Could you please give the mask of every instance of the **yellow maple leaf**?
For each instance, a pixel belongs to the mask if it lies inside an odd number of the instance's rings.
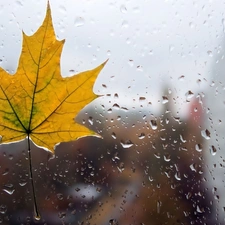
[[[92,70],[84,72],[72,77],[62,78],[60,72],[60,57],[64,42],[56,40],[52,23],[50,8],[48,7],[46,17],[43,24],[33,36],[27,36],[23,33],[23,42],[22,53],[19,61],[19,65],[15,75],[10,75],[0,67],[0,134],[2,137],[1,142],[6,143],[18,141],[27,138],[32,141],[37,145],[54,152],[54,147],[57,143],[71,141],[83,136],[92,135],[96,134],[87,128],[75,122],[75,117],[81,109],[97,97],[92,90],[95,81],[105,63]]]

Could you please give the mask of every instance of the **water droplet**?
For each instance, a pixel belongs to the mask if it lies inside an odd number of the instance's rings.
[[[199,208],[201,207],[197,206],[197,210],[195,210],[199,213],[203,213],[204,212],[204,208]]]
[[[79,189],[78,187],[74,189],[78,192],[80,191],[80,188]]]
[[[18,0],[17,2],[16,0],[16,4],[21,7],[23,6],[23,3],[22,2]]]
[[[90,176],[94,176],[95,175],[93,171],[91,171],[90,174]]]
[[[212,57],[213,55],[212,51],[208,50],[210,51],[207,51],[208,56]]]
[[[169,102],[167,101],[169,101],[167,96],[162,96],[162,104],[165,104]]]
[[[122,173],[124,171],[125,167],[123,162],[121,162],[117,168],[119,171],[120,172]]]
[[[73,215],[77,214],[76,213],[76,210],[74,210],[70,213]]]
[[[15,189],[8,189],[4,188],[3,191],[10,195],[12,195],[14,193]]]
[[[215,156],[217,152],[217,148],[216,150],[215,146],[211,145],[213,146],[210,146],[210,151],[211,155]]]
[[[186,96],[186,100],[189,101],[194,95],[194,93],[193,92],[189,90],[185,95]]]
[[[153,130],[156,130],[157,128],[157,124],[156,120],[150,120],[150,125]]]
[[[8,174],[9,173],[9,169],[7,167],[4,172],[1,174],[4,176]]]
[[[7,212],[7,208],[6,205],[0,205],[0,212],[1,214],[5,214]]]
[[[125,141],[126,142],[122,141],[120,142],[123,148],[127,148],[125,149],[132,147],[134,144],[129,140]]]
[[[114,99],[115,97],[116,99],[119,97],[118,93],[115,93],[114,95]]]
[[[201,133],[202,137],[203,137],[207,140],[211,139],[210,138],[210,134],[209,130],[205,129],[207,130],[202,130]]]
[[[147,99],[145,97],[139,97],[139,102],[143,102]]]
[[[118,221],[115,219],[110,219],[109,222],[110,225],[118,225]]]
[[[168,162],[171,161],[171,157],[168,153],[167,155],[164,155],[164,161]]]
[[[178,172],[176,172],[175,176],[176,180],[180,181],[181,180],[180,173]]]
[[[182,75],[177,79],[180,81],[184,81],[185,76],[183,75]]]
[[[125,19],[122,23],[122,27],[124,28],[128,28],[129,26],[128,21],[125,21]]]
[[[140,139],[144,139],[145,138],[145,134],[143,133],[142,133],[137,137]]]
[[[151,55],[155,54],[154,53],[153,50],[150,50],[148,54]]]
[[[112,109],[110,107],[107,111],[108,113],[112,113]]]
[[[223,17],[222,21],[223,31],[225,34],[225,19]]]
[[[171,53],[174,49],[174,46],[172,45],[170,45],[169,50]]]
[[[112,107],[115,109],[119,110],[120,108],[120,107],[116,102],[115,105],[114,103]]]
[[[202,152],[202,145],[200,144],[196,144],[195,146],[195,150],[199,152]]]
[[[59,193],[58,192],[57,197],[59,200],[63,200],[63,194]]]
[[[94,121],[92,117],[89,117],[88,120],[89,124],[93,125]]]
[[[96,190],[99,194],[102,190],[102,188],[101,187],[97,187]]]
[[[116,139],[116,135],[113,131],[111,135],[114,139]]]
[[[184,143],[188,142],[182,137],[184,136],[180,135],[180,140]]]
[[[41,220],[41,216],[36,214],[34,217],[34,218],[36,221],[40,221]]]
[[[189,191],[186,195],[186,199],[190,199],[192,195],[191,191],[190,193]]]
[[[7,184],[5,185],[4,186],[3,191],[10,195],[12,195],[14,193],[15,189],[13,189],[13,184]]]
[[[59,218],[62,219],[66,217],[66,212],[59,212],[58,215]]]
[[[137,6],[138,7],[134,7],[133,10],[134,13],[139,13],[140,12],[140,8]]]
[[[162,207],[162,202],[161,201],[157,201],[157,213],[160,213],[161,205]]]
[[[76,21],[74,22],[76,27],[80,27],[84,25],[85,21],[82,17],[78,17],[74,20]]]
[[[24,181],[25,182],[19,182],[19,185],[23,187],[24,186],[28,183]]]
[[[127,13],[127,9],[125,5],[121,5],[120,9],[121,13],[125,13],[123,14]]]
[[[128,45],[131,43],[131,39],[129,38],[128,39],[127,37],[126,42]]]
[[[193,22],[190,22],[189,24],[190,28],[194,28],[195,26]]]
[[[195,172],[197,171],[196,168],[196,164],[194,163],[190,165],[190,169]]]
[[[59,11],[62,13],[66,14],[66,8],[62,5],[59,6]]]
[[[143,69],[143,66],[142,65],[138,65],[137,67],[137,71],[141,71],[142,73]]]

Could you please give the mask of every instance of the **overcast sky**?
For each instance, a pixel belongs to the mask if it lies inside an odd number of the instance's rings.
[[[95,67],[109,58],[109,61],[96,82],[95,91],[100,94],[113,93],[119,93],[119,101],[129,105],[138,104],[132,100],[144,96],[149,101],[153,103],[152,110],[158,109],[161,104],[163,86],[170,86],[173,95],[177,100],[178,112],[182,114],[187,107],[185,94],[190,90],[196,95],[207,88],[210,84],[210,72],[214,58],[221,47],[225,29],[224,1],[218,0],[211,1],[201,0],[197,1],[143,0],[122,0],[118,1],[112,0],[51,0],[51,6],[56,34],[59,39],[66,39],[61,61],[62,72],[63,76],[73,75],[70,71],[80,72]],[[15,72],[21,48],[21,28],[28,35],[33,34],[41,24],[45,15],[47,0],[7,0],[0,0],[0,39],[2,66],[11,72]],[[106,84],[107,88],[103,88],[102,84]]]

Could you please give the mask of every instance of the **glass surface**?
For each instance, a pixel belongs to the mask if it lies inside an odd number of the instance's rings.
[[[77,121],[100,134],[103,138],[87,137],[67,143],[62,143],[57,146],[54,155],[32,144],[31,148],[33,172],[38,209],[41,216],[40,220],[34,219],[34,206],[29,171],[27,144],[26,140],[16,143],[0,145],[0,224],[55,224],[147,224],[155,225],[166,224],[225,224],[225,155],[224,151],[225,143],[225,60],[224,56],[225,46],[225,1],[196,1],[104,0],[62,1],[50,0],[54,26],[57,38],[66,40],[61,59],[61,75],[65,77],[96,67],[109,58],[109,60],[95,83],[94,90],[100,97],[84,108],[77,117]],[[31,36],[42,23],[46,12],[47,1],[12,0],[8,1],[0,0],[0,62],[2,67],[12,75],[16,72],[22,41],[22,31]]]

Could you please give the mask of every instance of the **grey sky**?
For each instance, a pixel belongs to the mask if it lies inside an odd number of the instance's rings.
[[[98,94],[118,93],[122,104],[134,105],[139,103],[132,100],[137,99],[141,96],[145,96],[147,100],[153,102],[152,109],[157,111],[162,94],[162,87],[166,85],[171,86],[172,95],[177,97],[177,113],[183,115],[187,107],[185,94],[189,89],[196,95],[207,88],[210,84],[210,70],[213,57],[217,55],[224,33],[224,1],[219,0],[211,1],[171,1],[123,0],[119,1],[107,0],[84,0],[80,1],[68,0],[51,0],[51,4],[56,34],[59,39],[66,39],[61,62],[62,74],[66,76],[71,75],[71,70],[77,72],[93,68],[109,58],[108,62],[96,83],[95,90]],[[33,1],[27,0],[11,0],[7,2],[0,0],[1,7],[0,11],[1,19],[0,26],[1,49],[0,56],[3,61],[1,66],[15,72],[21,46],[21,28],[30,36],[39,27],[45,15],[46,0]],[[108,88],[103,88],[101,84],[105,84]],[[184,76],[183,80],[178,78]]]

